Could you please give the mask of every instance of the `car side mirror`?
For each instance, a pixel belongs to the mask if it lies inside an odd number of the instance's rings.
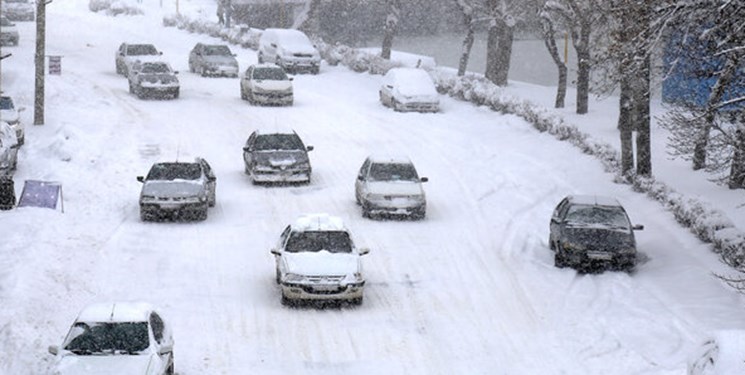
[[[160,355],[162,355],[169,354],[173,352],[173,345],[169,344],[168,344],[160,346],[158,353]]]
[[[243,149],[244,152],[249,152],[251,151],[250,147],[246,146],[244,146]]]
[[[213,182],[217,180],[216,176],[210,176],[207,178],[209,182]]]
[[[314,146],[310,145],[306,147],[307,152],[308,151],[312,151],[314,150]]]
[[[644,225],[640,225],[639,224],[632,226],[632,230],[644,230]]]
[[[429,181],[428,177],[421,177],[420,180],[421,182],[425,183]]]
[[[358,251],[359,255],[364,256],[362,255],[366,255],[371,251],[367,248],[360,248]]]
[[[48,352],[53,355],[58,355],[59,351],[59,347],[55,345],[52,345],[48,347]]]
[[[17,112],[21,112],[26,110],[26,107],[22,106],[18,108],[17,107]]]
[[[294,79],[294,77],[288,77],[289,82],[290,81],[293,81]]]
[[[364,176],[362,175],[358,175],[357,179],[360,181],[364,181]]]
[[[393,88],[393,86],[391,85],[385,85],[385,87],[392,90]]]
[[[278,249],[274,248],[273,248],[269,251],[273,254],[279,256],[281,255]]]
[[[272,46],[270,47],[277,48],[277,45],[274,43],[269,44]]]
[[[137,181],[142,182],[144,182],[144,176],[137,176]]]
[[[177,75],[179,74],[179,71],[174,71],[174,74]]]

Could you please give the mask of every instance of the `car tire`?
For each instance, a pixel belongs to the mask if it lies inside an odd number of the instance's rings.
[[[145,212],[144,211],[140,211],[140,220],[144,222],[152,221],[150,219],[150,216]]]
[[[263,64],[264,62],[263,54],[260,52],[258,55],[258,62],[259,64]]]
[[[206,206],[205,208],[197,213],[196,218],[199,221],[205,221],[208,217],[208,209]]]
[[[362,305],[363,301],[363,297],[359,297],[352,299],[351,303],[354,305],[358,306]]]
[[[129,82],[129,92],[130,94],[134,94],[134,88],[131,82]]]
[[[200,72],[201,77],[205,77],[207,76],[206,69],[203,67],[201,67]]]
[[[275,267],[275,280],[276,284],[280,284],[281,282],[281,274],[278,268]]]
[[[311,73],[314,75],[316,75],[320,73],[320,67],[314,67],[313,69],[312,67]]]
[[[371,212],[370,211],[368,207],[363,204],[362,205],[362,217],[365,218],[369,219],[372,218]]]
[[[174,99],[178,99],[180,95],[180,89],[176,89],[174,92],[173,97]]]
[[[248,99],[246,94],[243,88],[241,88],[240,93],[240,95],[242,100],[246,100]]]
[[[400,112],[402,111],[399,105],[399,103],[396,99],[392,98],[391,101],[391,106],[395,112]]]
[[[554,242],[552,240],[550,236],[548,241],[550,250],[555,251],[556,251],[556,246]]]
[[[166,371],[166,375],[174,375],[175,373],[174,368],[174,364],[172,361],[171,363],[167,369]]]
[[[294,301],[287,297],[286,297],[284,293],[281,293],[281,304],[284,306],[292,306],[295,304]]]
[[[557,250],[554,257],[554,264],[556,268],[565,268],[569,266],[569,265],[561,249],[557,249]]]

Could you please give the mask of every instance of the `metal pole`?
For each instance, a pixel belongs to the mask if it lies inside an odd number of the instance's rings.
[[[48,3],[44,0],[37,1],[36,28],[37,33],[36,40],[35,68],[35,94],[34,117],[34,125],[44,125],[44,84],[45,74],[44,70],[45,66],[45,8]]]
[[[232,1],[230,0],[226,0],[225,17],[225,25],[226,29],[231,27],[232,7]]]

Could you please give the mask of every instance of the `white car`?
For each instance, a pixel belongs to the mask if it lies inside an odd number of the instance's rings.
[[[281,300],[284,305],[303,300],[310,301],[344,300],[358,305],[362,303],[365,281],[362,271],[361,256],[370,253],[368,249],[356,247],[350,234],[340,218],[324,214],[309,214],[301,217],[284,229],[276,246],[270,252],[275,255],[276,267],[276,280],[281,288]]]
[[[370,156],[365,160],[360,169],[355,184],[356,202],[362,206],[362,216],[368,218],[373,216],[382,215],[404,217],[410,217],[414,219],[423,219],[426,214],[426,197],[421,183],[427,182],[429,178],[419,176],[411,160],[406,157],[376,156]]]
[[[283,105],[292,105],[294,98],[292,81],[292,77],[288,77],[283,68],[273,64],[261,64],[250,66],[244,73],[240,82],[240,86],[241,98],[252,103]]]
[[[19,145],[13,129],[5,121],[0,121],[0,176],[7,175],[12,175],[16,168],[17,162],[17,156]]]
[[[26,107],[20,107],[16,108],[11,97],[7,96],[0,96],[0,121],[7,122],[14,131],[19,145],[23,145],[25,142],[25,128],[23,124],[20,120],[20,112],[24,111]]]
[[[127,375],[170,375],[174,373],[173,339],[170,328],[156,310],[149,304],[140,302],[117,302],[115,303],[98,303],[90,305],[82,310],[70,329],[61,346],[49,346],[49,352],[55,356],[52,374],[59,375],[93,375],[103,374],[112,375],[116,374]]]
[[[745,331],[741,330],[724,330],[715,333],[705,341],[688,363],[688,375],[724,375],[745,374]]]
[[[383,83],[379,91],[380,102],[385,106],[391,107],[396,111],[439,112],[439,97],[434,82],[427,72],[421,69],[415,68],[393,68],[388,71],[383,79]]]
[[[293,29],[282,29],[270,28],[263,31],[259,41],[258,58],[258,63],[270,62],[275,63],[289,72],[309,71],[313,74],[319,74],[321,55],[305,34],[301,31]]]
[[[197,43],[192,49],[189,54],[188,62],[190,71],[194,73],[198,73],[202,76],[218,76],[237,77],[239,72],[239,66],[234,54],[227,45],[210,45],[202,43]]]
[[[128,76],[129,88],[129,92],[136,95],[140,99],[148,97],[153,97],[161,99],[168,98],[177,99],[180,94],[180,83],[178,77],[178,71],[174,71],[168,63],[160,61],[136,61],[130,66]]]
[[[115,63],[116,73],[121,75],[128,76],[130,68],[137,61],[147,62],[159,60],[162,53],[156,49],[154,45],[150,44],[136,44],[122,43],[117,50],[115,57]]]

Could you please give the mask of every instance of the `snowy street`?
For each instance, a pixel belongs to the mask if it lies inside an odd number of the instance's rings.
[[[240,99],[238,78],[203,78],[188,71],[187,55],[196,42],[224,44],[219,40],[162,26],[158,11],[135,17],[110,17],[88,11],[86,0],[52,2],[47,9],[47,55],[62,55],[62,76],[46,76],[46,125],[33,126],[33,64],[34,22],[18,22],[20,46],[7,49],[13,56],[2,61],[3,89],[25,107],[26,143],[20,151],[15,181],[18,194],[25,180],[37,179],[62,182],[65,213],[33,207],[0,211],[0,333],[0,374],[44,374],[53,358],[46,347],[60,344],[82,306],[96,301],[143,300],[158,306],[174,330],[176,374],[213,374],[685,374],[686,361],[711,329],[745,328],[744,299],[712,275],[728,271],[709,250],[657,203],[623,185],[615,184],[597,160],[528,126],[523,120],[442,96],[440,114],[398,113],[378,103],[380,77],[322,64],[320,75],[294,75],[294,107],[258,107]],[[271,250],[284,227],[301,214],[323,212],[342,217],[360,246],[371,250],[363,259],[367,281],[364,303],[358,307],[325,308],[281,306]],[[571,269],[556,269],[547,243],[550,214],[558,202],[568,194],[613,195],[624,205],[633,223],[646,226],[636,234],[641,260],[633,274],[617,272],[583,275]],[[156,161],[191,160],[199,155],[209,161],[217,176],[217,204],[204,222],[140,222],[137,179]],[[426,178],[427,218],[420,221],[364,220],[354,197],[354,179],[364,159],[371,154],[407,155]],[[241,148],[253,129],[295,129],[312,151],[313,180],[307,186],[255,186],[245,174]],[[128,92],[127,79],[115,73],[114,55],[121,42],[153,43],[179,74],[181,94],[177,100],[140,100]],[[242,71],[258,60],[254,51],[231,45]]]

